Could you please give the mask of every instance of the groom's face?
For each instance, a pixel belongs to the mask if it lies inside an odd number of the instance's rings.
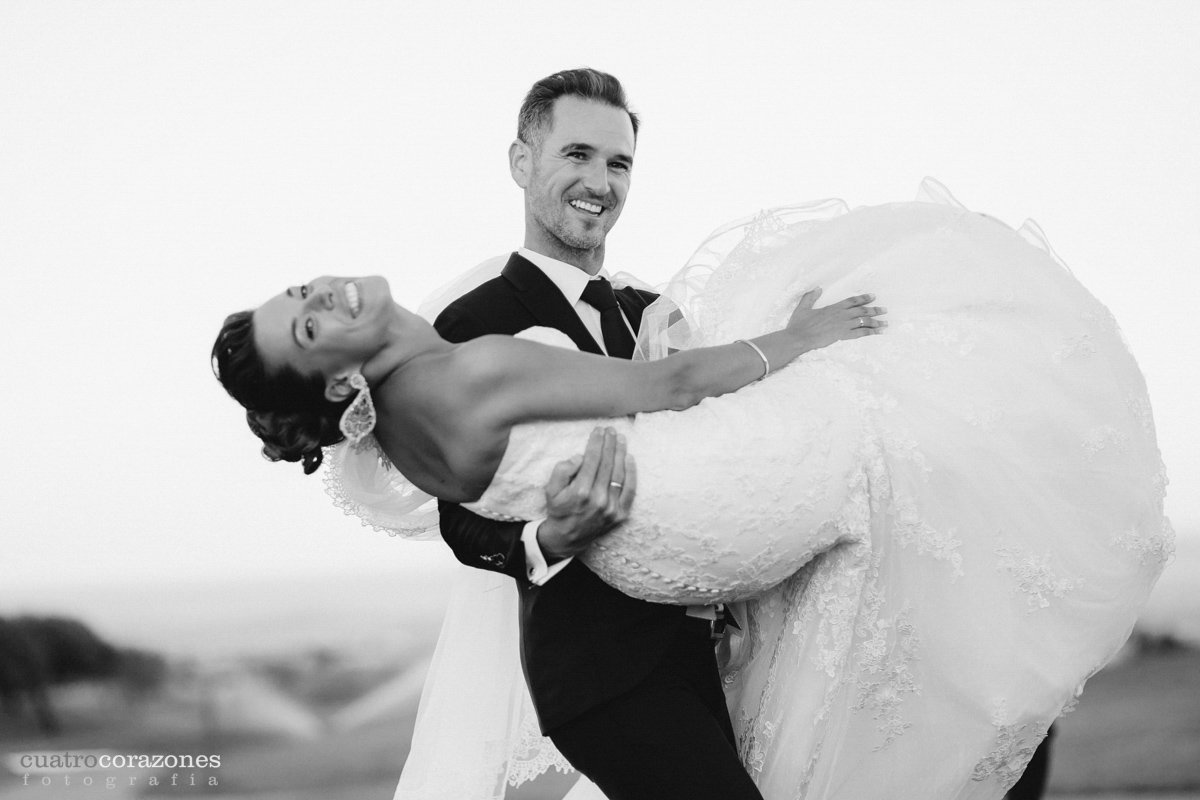
[[[581,266],[571,252],[596,251],[603,246],[606,235],[619,218],[630,183],[635,143],[633,128],[627,112],[607,104],[564,95],[555,102],[552,125],[544,133],[540,146],[529,148],[519,176],[514,169],[514,175],[525,190],[527,245],[539,252]]]

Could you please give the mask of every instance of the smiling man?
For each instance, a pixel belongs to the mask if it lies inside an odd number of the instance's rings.
[[[567,95],[553,102],[550,126],[530,121],[509,150],[511,172],[517,184],[525,190],[526,217],[525,248],[573,266],[594,277],[603,266],[605,237],[620,216],[630,184],[636,133],[632,115],[621,108],[600,101]]]
[[[762,800],[740,763],[716,665],[713,640],[722,632],[723,613],[711,608],[690,609],[635,600],[606,585],[574,557],[624,519],[633,496],[636,474],[587,467],[587,456],[572,482],[589,485],[547,487],[549,518],[525,523],[488,521],[454,504],[440,503],[442,536],[465,565],[506,573],[516,579],[521,598],[521,661],[541,728],[568,760],[601,788],[609,800]],[[534,326],[553,327],[568,335],[581,351],[630,358],[643,311],[655,296],[626,286],[614,289],[604,271],[606,236],[620,216],[631,182],[638,123],[616,78],[590,68],[560,72],[536,82],[527,95],[519,113],[517,138],[508,149],[511,175],[525,195],[525,245],[511,256],[501,274],[448,305],[434,323],[442,337],[455,342],[495,333],[512,335]],[[593,434],[588,456],[600,438]]]

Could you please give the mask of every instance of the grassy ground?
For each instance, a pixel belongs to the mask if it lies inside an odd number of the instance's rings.
[[[50,788],[22,785],[21,775],[0,770],[0,800],[71,800],[90,796],[156,798],[220,797],[224,800],[390,800],[409,744],[412,716],[309,740],[285,740],[212,731],[194,709],[159,701],[158,705],[135,709],[108,708],[100,715],[77,709],[64,715],[70,733],[51,741],[19,727],[0,730],[0,753],[101,749],[118,752],[221,753],[220,770],[180,770],[179,786],[169,786],[170,770],[163,774],[164,783],[155,791],[146,786],[147,772],[133,789],[84,791],[77,783],[66,789],[60,781]],[[1200,651],[1176,648],[1148,651],[1098,675],[1090,681],[1077,710],[1060,721],[1052,762],[1051,797],[1075,800],[1155,800],[1200,798]],[[573,781],[573,776],[552,775],[509,793],[510,800],[559,800]],[[218,787],[207,786],[209,775],[218,778]],[[197,786],[186,785],[193,772]]]

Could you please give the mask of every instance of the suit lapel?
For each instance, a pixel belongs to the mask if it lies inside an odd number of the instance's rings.
[[[556,285],[539,269],[514,252],[500,274],[515,288],[515,296],[539,325],[555,328],[568,335],[581,351],[602,355],[602,350]]]

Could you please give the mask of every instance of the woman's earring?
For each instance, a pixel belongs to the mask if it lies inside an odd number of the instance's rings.
[[[352,444],[356,444],[373,431],[376,423],[376,414],[366,379],[359,373],[355,373],[349,377],[350,386],[358,390],[358,394],[345,410],[339,421],[339,429]]]

